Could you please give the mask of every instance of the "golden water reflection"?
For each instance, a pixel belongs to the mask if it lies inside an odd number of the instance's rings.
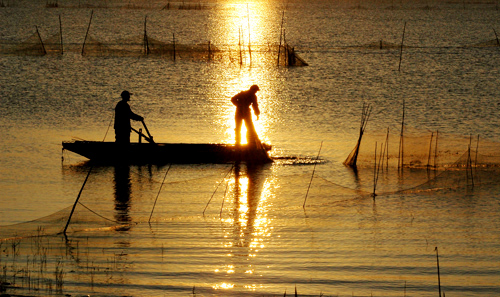
[[[270,165],[257,165],[249,166],[236,164],[234,168],[233,175],[227,186],[227,197],[232,203],[227,208],[229,212],[229,217],[224,219],[224,236],[223,247],[226,252],[226,263],[220,268],[215,269],[215,273],[224,273],[236,281],[241,278],[246,279],[252,275],[262,273],[260,265],[256,262],[259,252],[266,248],[273,230],[272,220],[269,216],[269,210],[272,206],[273,194],[272,189],[274,185],[273,180],[269,175]],[[227,282],[212,285],[213,289],[232,289],[236,284]],[[245,288],[253,290],[257,288],[255,284],[239,284]]]
[[[260,90],[257,94],[258,101],[261,112],[259,119],[254,115],[252,117],[257,133],[262,141],[269,142],[267,132],[273,124],[271,115],[275,104],[276,96],[270,97],[280,91],[275,89],[280,87],[274,83],[276,70],[274,62],[261,61],[265,56],[268,60],[269,55],[262,55],[262,48],[268,49],[269,43],[279,42],[279,18],[274,8],[270,3],[255,2],[251,3],[227,4],[228,9],[214,10],[217,15],[214,19],[214,27],[217,31],[215,35],[220,39],[218,43],[230,45],[237,58],[225,67],[210,69],[213,83],[207,91],[216,114],[214,128],[218,134],[223,134],[223,141],[229,143],[235,143],[235,107],[231,104],[230,99],[239,92],[247,90],[254,84],[259,85]],[[265,36],[266,32],[275,32],[274,28],[270,30],[269,27],[276,27],[276,36]],[[246,135],[246,128],[244,124],[240,135]],[[253,67],[253,65],[266,65],[271,67]],[[242,143],[246,143],[246,139],[242,138]]]

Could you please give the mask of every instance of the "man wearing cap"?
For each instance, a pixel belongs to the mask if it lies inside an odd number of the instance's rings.
[[[247,131],[247,143],[250,145],[255,146],[257,140],[258,142],[258,137],[253,124],[250,107],[251,105],[258,120],[260,112],[257,101],[256,92],[259,91],[259,87],[256,85],[252,85],[249,90],[241,92],[232,97],[231,101],[236,107],[235,121],[236,125],[235,130],[236,145],[239,145],[241,141],[241,129],[242,123],[244,120]]]
[[[115,119],[114,123],[115,135],[115,142],[122,144],[130,144],[130,137],[131,127],[130,120],[143,121],[143,117],[133,113],[128,103],[132,94],[127,91],[123,91],[121,94],[122,101],[118,102],[115,108]]]

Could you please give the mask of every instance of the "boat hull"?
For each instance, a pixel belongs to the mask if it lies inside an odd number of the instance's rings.
[[[81,141],[62,142],[63,149],[67,150],[85,157],[94,162],[102,164],[156,164],[179,163],[191,164],[198,163],[227,163],[236,162],[259,163],[266,163],[273,162],[268,155],[268,151],[272,148],[268,145],[263,145],[263,149],[256,150],[245,145],[237,146],[229,144],[163,143],[133,143],[124,146],[113,142]]]

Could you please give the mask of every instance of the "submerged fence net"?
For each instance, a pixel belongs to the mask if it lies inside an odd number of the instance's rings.
[[[178,42],[174,38],[170,41],[163,41],[145,34],[123,39],[104,41],[91,34],[85,37],[85,41],[81,44],[64,44],[61,33],[56,33],[44,40],[37,29],[33,34],[21,42],[5,41],[0,41],[0,55],[34,56],[55,55],[61,55],[69,51],[79,53],[83,56],[94,57],[153,57],[172,60],[209,61],[239,64],[262,63],[286,66],[308,66],[307,62],[298,55],[293,47],[285,43],[281,44],[270,44],[263,45],[255,44],[251,45],[239,44],[214,44],[210,42],[193,44]]]

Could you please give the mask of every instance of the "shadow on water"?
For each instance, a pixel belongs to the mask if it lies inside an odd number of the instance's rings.
[[[266,200],[265,185],[267,181],[271,166],[270,164],[254,165],[248,165],[236,164],[234,167],[234,186],[231,193],[233,201],[231,213],[233,223],[232,226],[232,246],[245,249],[240,253],[236,253],[245,257],[245,259],[255,252],[253,244],[255,244],[264,233],[262,229],[264,225],[263,220],[266,220],[265,214]]]
[[[130,173],[130,166],[114,166],[114,198],[115,218],[117,222],[124,223],[131,223],[131,218],[129,212],[131,205],[131,195],[132,189]]]

